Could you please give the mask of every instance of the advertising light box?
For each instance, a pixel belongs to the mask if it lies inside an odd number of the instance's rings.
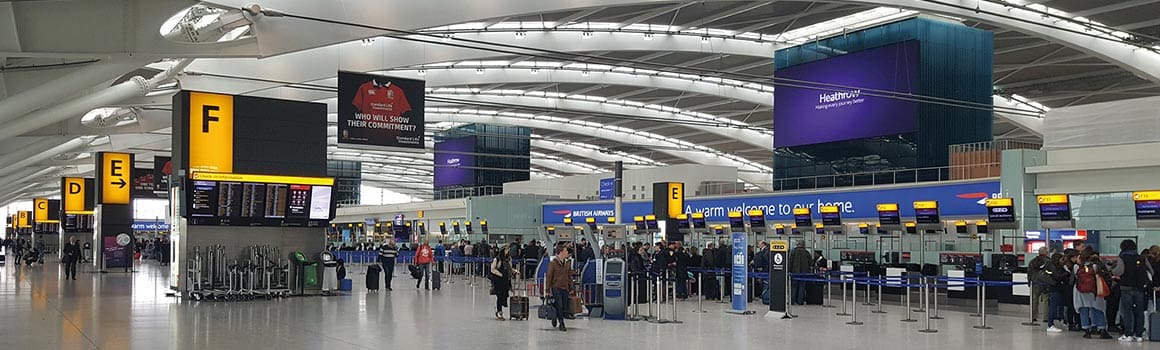
[[[781,126],[773,147],[790,147],[915,132],[917,124],[918,102],[891,97],[918,93],[919,81],[919,42],[914,40],[864,50],[777,70],[774,75],[779,84],[773,101],[777,108],[774,114],[774,124]]]
[[[444,140],[435,144],[434,157],[434,179],[433,184],[435,188],[458,186],[475,186],[475,155],[476,137],[471,136]]]
[[[338,112],[339,144],[344,146],[371,147],[419,151],[424,150],[425,117],[424,113],[425,97],[425,82],[418,80],[350,72],[339,71],[338,76]]]

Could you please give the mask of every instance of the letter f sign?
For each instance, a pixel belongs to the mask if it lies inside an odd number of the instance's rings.
[[[209,133],[210,126],[210,122],[218,122],[220,117],[210,115],[210,111],[219,111],[219,107],[211,105],[204,105],[202,109],[203,120],[202,121],[202,133]]]

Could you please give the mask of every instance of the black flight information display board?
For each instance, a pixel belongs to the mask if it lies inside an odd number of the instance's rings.
[[[187,220],[193,225],[252,226],[299,226],[320,227],[329,223],[334,214],[334,203],[332,193],[334,178],[301,177],[194,172],[188,180]]]
[[[879,224],[883,226],[890,225],[902,225],[901,221],[898,203],[888,203],[886,204],[878,204],[876,207],[879,219]]]
[[[795,225],[799,227],[808,227],[813,226],[811,212],[809,208],[793,208],[793,214]]]
[[[1013,199],[1011,198],[992,198],[984,200],[988,211],[987,216],[989,222],[994,223],[1014,223],[1016,220]]]
[[[916,223],[921,224],[941,224],[938,207],[938,203],[935,201],[916,201],[914,204]]]
[[[842,225],[840,210],[837,206],[823,206],[819,208],[819,212],[822,218],[823,225],[828,226],[838,226]]]
[[[1055,195],[1041,195],[1037,196],[1037,200],[1040,210],[1040,221],[1067,221],[1071,220],[1071,214],[1069,196],[1066,194],[1059,194]]]
[[[1133,199],[1135,207],[1135,212],[1137,220],[1143,221],[1154,220],[1160,220],[1160,191],[1142,191],[1133,193]]]

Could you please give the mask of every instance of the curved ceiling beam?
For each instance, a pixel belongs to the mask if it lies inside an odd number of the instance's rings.
[[[682,113],[661,112],[651,109],[626,106],[602,102],[532,96],[510,96],[475,94],[449,94],[440,92],[427,95],[434,97],[446,97],[485,103],[508,104],[513,104],[541,109],[550,109],[563,110],[588,114],[595,116],[605,115],[610,117],[623,116],[635,116],[648,118],[679,121],[694,124],[686,127],[707,132],[764,149],[772,149],[773,141],[772,133],[764,133],[756,130],[733,127],[712,125],[703,125],[703,123],[714,123],[703,118]],[[428,102],[428,107],[453,106],[459,104]],[[748,125],[741,122],[731,121],[736,125]],[[475,108],[469,105],[464,108]]]
[[[718,153],[707,152],[703,147],[671,141],[661,135],[639,132],[622,131],[595,123],[580,121],[553,121],[544,117],[527,118],[503,115],[466,115],[450,113],[427,113],[428,121],[446,121],[455,122],[466,121],[507,125],[515,125],[558,130],[565,126],[569,132],[635,145],[656,147],[659,151],[700,164],[738,167],[739,177],[746,181],[766,189],[771,188],[771,168],[742,159]],[[674,147],[687,149],[674,149]]]
[[[584,143],[569,141],[560,141],[532,138],[531,142],[532,148],[544,149],[573,155],[593,160],[597,162],[611,164],[617,161],[624,162],[625,168],[634,169],[665,166],[666,164],[654,161],[645,157],[632,155],[622,152],[612,152],[606,149],[593,145]]]
[[[375,11],[381,4],[371,0],[346,0],[343,6],[333,6],[329,3],[288,0],[267,0],[262,6],[294,14],[391,28],[406,29],[428,28],[455,23],[463,23],[484,18],[502,18],[528,14],[607,6],[670,3],[666,0],[555,0],[528,1],[510,0],[489,2],[487,6],[463,6],[455,0],[431,0],[398,4],[400,7],[386,13]],[[1076,23],[1062,21],[1038,12],[994,1],[947,2],[899,0],[831,0],[825,2],[873,5],[909,9],[983,21],[1056,42],[1106,60],[1154,82],[1160,83],[1160,54],[1131,45],[1081,34],[1088,28]],[[256,19],[253,29],[258,38],[263,56],[286,53],[384,34],[380,31],[341,26],[290,18],[262,16]],[[213,2],[240,8],[249,4],[251,0],[217,0]],[[568,44],[579,44],[579,40],[566,40]],[[424,16],[413,16],[421,12]]]
[[[498,56],[495,52],[385,38],[376,39],[373,45],[365,46],[358,41],[346,42],[357,38],[349,38],[342,43],[258,60],[248,59],[201,59],[194,62],[186,71],[296,82],[311,82],[333,78],[337,70],[370,72],[421,66],[439,62],[482,60]],[[532,32],[524,39],[518,40],[510,33],[473,32],[456,34],[456,38],[469,39],[568,52],[601,51],[661,51],[711,54],[717,53],[768,58],[772,61],[774,51],[782,47],[769,42],[763,43],[747,40],[718,39],[708,45],[699,38],[685,35],[657,34],[654,40],[642,40],[639,33],[604,33],[596,40],[578,40],[575,32]],[[240,82],[212,90],[225,93],[261,93],[282,84],[263,82]],[[187,88],[198,89],[198,82],[188,77],[182,81]],[[274,92],[270,97],[291,98]]]

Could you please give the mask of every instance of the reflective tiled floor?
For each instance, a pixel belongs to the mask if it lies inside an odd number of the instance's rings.
[[[707,313],[693,313],[696,302],[678,303],[680,324],[659,325],[641,322],[574,320],[566,334],[551,329],[549,323],[540,320],[499,322],[492,319],[494,301],[483,286],[471,287],[458,278],[440,291],[416,291],[403,276],[397,277],[394,291],[368,294],[360,290],[362,275],[354,274],[356,291],[349,295],[231,303],[181,302],[166,296],[161,271],[149,262],[141,265],[136,273],[81,274],[79,281],[58,281],[59,266],[52,264],[29,267],[5,266],[0,274],[0,349],[467,349],[731,349],[784,348],[795,349],[1079,349],[1099,347],[1160,348],[1152,344],[1118,344],[1114,341],[1082,340],[1077,333],[1047,335],[1042,329],[1019,325],[1023,318],[996,315],[987,319],[993,330],[982,331],[971,328],[979,321],[962,312],[943,311],[945,319],[932,323],[938,334],[918,333],[926,324],[898,322],[904,314],[901,307],[887,307],[888,314],[874,314],[859,309],[863,326],[846,325],[848,318],[833,316],[835,310],[812,307],[796,310],[800,317],[790,321],[752,316],[725,315],[726,304],[706,303]],[[752,310],[761,310],[764,306],[752,304]]]

